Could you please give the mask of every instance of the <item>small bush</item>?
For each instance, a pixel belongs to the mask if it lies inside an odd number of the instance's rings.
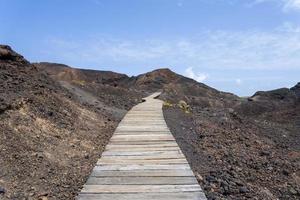
[[[186,113],[190,113],[191,111],[190,107],[185,101],[181,100],[181,102],[180,100],[178,104],[179,108],[180,108]]]
[[[164,100],[163,106],[166,107],[173,107],[174,106],[171,102],[165,101]]]

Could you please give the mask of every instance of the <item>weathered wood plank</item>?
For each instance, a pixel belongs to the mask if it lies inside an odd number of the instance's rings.
[[[190,170],[146,170],[126,171],[106,171],[94,169],[91,175],[91,177],[110,177],[108,176],[115,177],[130,176],[141,177],[145,177],[149,176],[154,177],[164,177],[168,176],[179,177],[190,176],[194,176],[193,172]]]
[[[144,193],[124,194],[105,194],[101,193],[95,194],[88,194],[90,193],[80,194],[80,195],[77,200],[207,200],[202,192],[198,192],[172,193],[157,193],[153,192],[155,193]]]
[[[172,134],[162,131],[158,131],[145,133],[144,130],[138,131],[140,130],[131,131],[133,132],[129,133],[128,132],[126,129],[125,131],[121,131],[115,132],[117,133],[113,135],[113,137],[116,136],[121,137],[123,134],[123,136],[127,136],[132,137],[142,135],[140,136],[146,135],[147,138],[150,138],[150,134],[154,137],[159,137],[159,135],[160,135],[168,137],[174,138]]]
[[[153,134],[151,135],[158,134],[171,134],[170,132],[166,131],[142,131],[144,130],[140,131],[139,130],[131,131],[125,131],[119,130],[115,132],[114,135],[116,134],[121,135],[119,134],[130,135],[145,134]]]
[[[175,146],[166,147],[160,146],[162,147],[149,147],[145,146],[139,147],[133,147],[129,145],[126,145],[130,147],[126,147],[125,145],[112,145],[108,147],[107,146],[105,152],[109,151],[112,152],[116,152],[120,151],[127,152],[142,151],[140,152],[147,151],[180,151],[180,148]]]
[[[177,144],[175,143],[177,142],[150,142],[152,143],[141,144],[137,143],[131,144],[128,143],[124,144],[114,143],[110,143],[106,146],[109,147],[116,147],[120,148],[124,147],[129,148],[153,148],[157,147],[161,148],[166,147],[177,147],[179,148]]]
[[[200,192],[201,190],[200,186],[197,184],[193,184],[195,185],[85,185],[81,192],[82,193],[149,193],[154,192],[159,193],[170,192],[168,193],[175,192]]]
[[[100,158],[100,163],[102,159],[103,161],[112,159],[117,160],[148,160],[165,159],[185,159],[184,155],[179,153],[169,153],[169,155],[168,152],[158,155],[141,155],[119,156],[111,156],[113,155],[107,156],[105,155]]]
[[[196,184],[198,183],[195,177],[189,176],[191,177],[90,177],[87,182],[86,184],[89,185],[139,185],[181,185],[186,184],[184,185]]]
[[[149,139],[153,138],[160,139],[174,139],[174,137],[170,134],[144,134],[128,135],[121,135],[115,134],[110,138],[113,139],[125,139],[130,138],[128,139],[133,139],[138,138],[136,139],[143,138],[144,140],[148,140],[152,141]]]
[[[154,144],[159,145],[167,145],[167,144],[171,145],[178,144],[174,141],[148,141],[144,140],[146,141],[110,141],[110,144],[116,144],[131,145],[150,145]]]
[[[99,160],[97,163],[97,165],[103,165],[120,164],[186,164],[188,163],[185,158],[183,159],[158,159],[148,160],[144,160],[138,159],[140,160],[134,159],[118,159],[120,160],[111,159]]]
[[[153,128],[155,127],[150,128],[152,127],[119,127],[121,128],[117,128],[116,131],[124,132],[125,131],[148,131],[152,129],[152,131],[159,131],[163,132],[168,131],[168,129],[163,127]]]
[[[161,150],[163,151],[128,151],[130,152],[122,151],[106,151],[101,155],[104,156],[144,156],[165,155],[178,155],[182,156],[184,154],[180,153],[182,152],[177,150],[173,151],[167,151]]]
[[[119,123],[133,123],[135,122],[143,124],[146,123],[146,124],[148,123],[152,123],[156,122],[166,124],[166,123],[164,119],[152,119],[154,118],[150,119],[133,119],[125,118]]]
[[[170,135],[155,136],[151,135],[147,136],[149,135],[114,135],[111,139],[110,141],[114,142],[115,141],[133,141],[175,141],[174,137]]]
[[[155,137],[153,138],[165,138],[169,139],[169,138],[173,139],[175,138],[171,135],[166,133],[162,134],[163,133],[147,134],[137,134],[139,133],[131,134],[119,134],[117,133],[113,135],[112,138],[139,138],[144,137],[146,139]]]
[[[120,165],[120,164],[118,165],[99,165],[94,168],[94,170],[105,170],[112,171],[116,170],[120,171],[137,170],[175,170],[179,170],[181,169],[186,170],[190,169],[190,168],[188,164],[176,164],[172,165],[164,164],[125,164]]]

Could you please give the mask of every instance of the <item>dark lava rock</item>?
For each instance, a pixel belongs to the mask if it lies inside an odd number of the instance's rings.
[[[205,178],[207,182],[215,182],[216,178],[215,180],[215,177],[214,177],[210,175]]]
[[[208,200],[215,200],[218,198],[213,194],[211,193],[206,195],[207,199]]]
[[[270,156],[271,154],[271,152],[267,151],[263,150],[265,151],[261,151],[260,154],[262,156]]]
[[[296,85],[290,89],[290,90],[294,92],[299,99],[300,97],[300,82],[298,83],[296,84],[298,85]]]
[[[293,188],[289,188],[289,192],[294,195],[297,195],[299,193]]]
[[[288,176],[289,175],[289,171],[287,169],[283,169],[282,171],[283,175]]]
[[[239,190],[240,193],[248,193],[249,191],[250,190],[246,187],[240,187]]]
[[[260,99],[269,100],[280,100],[292,98],[295,96],[293,92],[289,91],[291,90],[287,88],[282,88],[278,89],[269,91],[262,91],[256,92],[252,98],[255,97],[259,97]]]
[[[0,194],[4,194],[6,192],[5,189],[6,188],[0,187]]]
[[[6,45],[0,45],[0,60],[15,61],[21,62],[24,63],[30,63],[24,59],[24,57],[18,54],[11,49],[12,48]]]

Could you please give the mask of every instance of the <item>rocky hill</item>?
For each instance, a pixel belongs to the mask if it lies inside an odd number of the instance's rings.
[[[299,83],[294,87],[262,92],[258,92],[248,99],[230,97],[226,100],[232,103],[212,106],[195,103],[190,99],[190,104],[191,114],[182,111],[182,107],[176,105],[176,101],[164,107],[164,112],[167,123],[186,156],[206,193],[208,199],[265,199],[269,200],[280,199],[300,199],[300,118]],[[220,102],[220,97],[213,95],[211,99]],[[193,98],[188,95],[185,98]]]
[[[75,92],[54,79],[46,73],[30,63],[7,46],[0,46],[0,148],[0,199],[73,199],[82,186],[121,118],[132,105],[136,103],[134,98],[138,99],[139,97],[126,92],[120,93],[116,90],[110,90],[105,93],[100,93],[96,96],[84,91]],[[108,97],[115,98],[115,102],[105,103],[100,100]],[[119,99],[126,99],[126,102],[119,103]],[[128,107],[122,106],[126,103]]]
[[[36,63],[35,66],[42,70],[47,72],[52,77],[57,80],[65,82],[88,90],[95,94],[98,93],[96,88],[102,87],[104,86],[110,90],[113,89],[113,90],[117,89],[129,92],[137,91],[143,93],[143,95],[158,91],[163,91],[162,98],[167,101],[178,101],[183,100],[190,104],[196,104],[202,107],[223,107],[227,105],[232,105],[237,104],[240,98],[232,94],[219,91],[204,84],[197,82],[192,79],[185,77],[175,73],[169,69],[165,68],[156,70],[136,76],[129,77],[126,75],[113,72],[78,69],[75,69],[64,65],[51,63]]]
[[[0,199],[73,199],[82,186],[117,125],[127,111],[149,93],[159,90],[163,92],[160,97],[164,102],[164,113],[167,123],[197,176],[198,180],[209,199],[300,199],[300,139],[299,135],[300,125],[300,82],[295,87],[263,92],[258,92],[248,99],[241,98],[233,94],[222,92],[203,84],[175,73],[168,69],[160,69],[133,77],[113,72],[78,69],[61,64],[43,62],[32,64],[7,46],[1,45],[0,52]]]

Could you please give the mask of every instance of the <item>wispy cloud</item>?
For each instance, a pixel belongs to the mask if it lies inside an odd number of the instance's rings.
[[[201,1],[203,3],[217,4],[221,4],[234,5],[240,4],[244,5],[248,7],[253,7],[257,5],[270,3],[275,5],[282,9],[282,11],[286,12],[291,11],[300,11],[300,0],[242,0],[244,1],[238,0],[198,0]]]
[[[286,0],[282,3],[284,3],[283,6],[284,4],[283,8],[285,11],[294,10],[300,11],[300,0]]]
[[[290,23],[285,24],[271,31],[213,31],[205,30],[201,32],[196,36],[187,38],[165,39],[132,40],[111,38],[104,36],[91,37],[79,40],[53,37],[46,40],[48,53],[60,58],[69,63],[75,63],[83,60],[88,63],[96,64],[98,66],[108,65],[113,66],[135,65],[144,66],[198,66],[202,68],[219,69],[300,69],[300,27],[294,25]]]
[[[186,76],[195,80],[199,82],[201,82],[205,81],[208,77],[208,75],[203,73],[199,73],[198,71],[198,73],[194,72],[193,68],[191,67],[190,67],[185,70],[185,74]]]
[[[300,11],[300,0],[256,0],[254,1],[249,3],[249,5],[256,5],[264,3],[269,3],[267,2],[275,3],[282,8],[282,10],[286,12],[291,11]]]

